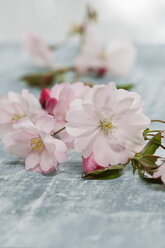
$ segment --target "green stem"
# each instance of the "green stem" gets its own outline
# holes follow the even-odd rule
[[[156,132],[162,132],[162,130],[151,130],[147,133]]]
[[[151,120],[151,122],[160,122],[165,124],[165,121],[161,120]]]
[[[94,13],[97,15],[95,11],[91,10],[90,6],[89,5],[88,3],[84,17],[84,19],[81,26],[83,27],[83,32],[81,33],[80,34],[80,44],[78,54],[80,54],[84,46],[85,41],[86,37],[85,35],[86,33],[84,32],[89,23],[91,22],[91,14],[95,14]]]
[[[117,85],[118,90],[119,89],[130,90],[134,87],[134,84],[126,84],[124,85]]]
[[[165,148],[165,146],[161,145],[160,145],[164,150]]]
[[[54,137],[55,136],[59,133],[65,129],[65,127],[62,128],[58,130],[58,131],[54,133]]]

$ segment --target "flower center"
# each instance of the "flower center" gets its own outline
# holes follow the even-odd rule
[[[35,137],[37,138],[32,138],[31,141],[31,146],[32,150],[37,151],[35,152],[41,153],[44,147],[43,141],[42,141],[41,137]]]
[[[109,134],[110,131],[112,134],[112,131],[115,127],[116,129],[116,126],[114,122],[110,119],[106,118],[102,119],[104,120],[100,120],[100,122],[99,126],[106,136],[107,135]]]
[[[11,120],[11,121],[16,122],[24,117],[26,117],[24,116],[26,115],[22,116],[18,114],[14,114]]]

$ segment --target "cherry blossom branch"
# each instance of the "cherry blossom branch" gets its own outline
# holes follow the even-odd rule
[[[161,145],[160,145],[164,150],[165,148],[165,146]]]
[[[92,9],[91,11],[89,4],[87,7],[87,10],[85,14],[84,20],[82,26],[82,32],[80,34],[80,38],[81,36],[80,42],[79,53],[80,53],[83,47],[85,40],[85,32],[84,32],[87,26],[91,20],[92,18],[93,20],[92,15]],[[97,13],[96,14],[97,16]]]
[[[54,133],[54,137],[55,136],[59,133],[63,131],[65,128],[66,127],[64,127],[60,129]]]
[[[154,132],[162,132],[162,130],[150,130],[149,133]]]
[[[42,72],[37,73],[33,73],[27,74],[21,77],[20,80],[24,81],[30,85],[33,86],[38,87],[42,89],[48,87],[52,84],[55,79],[57,81],[54,83],[60,83],[64,81],[63,77],[66,73],[70,72],[74,72],[75,74],[75,81],[81,81],[81,79],[80,74],[75,66],[71,65],[72,66],[60,67],[58,68],[53,70]],[[123,85],[117,85],[117,88],[120,89],[130,90],[133,88],[133,84],[125,84]],[[91,82],[84,82],[84,84],[89,86],[90,87],[94,87],[92,86],[96,85]]]
[[[85,40],[85,32],[86,28],[91,21],[92,21],[96,22],[98,18],[98,15],[96,11],[92,9],[88,4],[87,7],[85,14],[84,19],[82,23],[83,24],[78,25],[74,24],[70,32],[71,35],[78,34],[80,35],[80,44],[78,54],[82,52],[81,51],[83,47]]]
[[[151,122],[160,122],[165,124],[165,121],[161,120],[151,120]]]

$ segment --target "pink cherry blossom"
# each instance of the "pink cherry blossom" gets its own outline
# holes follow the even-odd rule
[[[29,54],[35,61],[37,64],[41,66],[52,67],[53,62],[52,61],[53,57],[53,53],[48,47],[43,39],[38,35],[34,33],[28,33],[24,35],[23,42],[24,46],[26,50]]]
[[[46,105],[46,110],[50,112],[55,116],[57,124],[56,128],[57,128],[56,132],[57,131],[62,128],[65,127],[66,121],[66,115],[70,108],[70,106],[71,102],[75,99],[81,98],[84,92],[88,86],[86,86],[82,83],[81,82],[77,82],[72,84],[68,83],[57,84],[51,89],[50,93],[50,97],[47,102]],[[60,132],[60,137],[66,144],[69,150],[73,147],[74,138],[65,131]]]
[[[54,117],[48,115],[40,117],[36,120],[35,124],[28,119],[22,119],[19,123],[15,124],[15,130],[5,135],[2,141],[5,151],[11,154],[14,154],[25,160],[25,164],[26,170],[47,174],[57,169],[57,162],[62,163],[68,159],[66,154],[67,148],[63,141],[60,140],[53,137],[51,134],[55,127],[55,121]]]
[[[92,152],[97,165],[98,164],[102,166],[122,164],[126,163],[138,152],[143,148],[144,143],[144,139],[142,134],[143,130],[149,126],[150,122],[149,118],[143,113],[143,102],[139,94],[120,89],[116,89],[115,83],[109,83],[107,86],[105,85],[96,86],[86,89],[82,99],[76,99],[71,103],[70,110],[67,114],[66,119],[66,131],[75,138],[74,144],[76,152],[82,153],[83,158],[88,158]]]
[[[34,95],[30,94],[28,90],[24,89],[23,89],[21,95],[17,93],[13,92],[8,92],[8,94],[0,98],[0,116],[1,114],[0,123],[0,135],[2,136],[9,132],[13,130],[13,125],[18,122],[23,118],[29,118],[34,121],[37,116],[46,114],[46,112],[42,109],[40,104],[38,100],[36,99]]]
[[[97,170],[104,169],[110,166],[102,166],[96,163],[95,158],[94,160],[93,152],[88,158],[84,158],[83,156],[82,160],[82,164],[84,172],[87,173]]]
[[[94,25],[87,25],[84,32],[83,42],[79,56],[77,57],[75,61],[75,65],[81,74],[82,73],[86,73],[91,69],[97,69],[104,66],[102,62],[99,58],[100,57],[100,53],[102,50],[102,43]]]
[[[161,166],[160,166],[156,172],[154,172],[153,177],[154,178],[161,178],[162,181],[165,185],[165,161],[164,161]]]
[[[99,76],[104,76],[106,72],[109,72],[110,74],[122,76],[127,76],[130,72],[133,66],[136,55],[136,51],[133,45],[129,41],[117,42],[111,42],[107,48],[103,46],[103,44],[94,26],[92,25],[88,25],[85,30],[83,46],[79,55],[75,61],[75,65],[80,73],[87,73],[91,71],[95,71]]]

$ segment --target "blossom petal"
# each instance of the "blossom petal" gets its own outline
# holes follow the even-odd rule
[[[59,99],[59,97],[61,92],[65,86],[65,85],[69,83],[60,83],[62,84],[57,84],[51,89],[50,93],[50,97],[53,98],[53,97],[57,99],[58,101]]]
[[[18,94],[14,92],[8,92],[8,98],[10,102],[20,104],[18,105],[23,106],[27,109],[28,107],[28,105],[24,98],[19,94]]]
[[[73,112],[68,112],[66,120],[70,123],[65,125],[68,127],[70,124],[73,125],[75,127],[79,127],[80,123],[84,128],[88,126],[89,127],[96,127],[97,125],[96,121],[91,118],[92,117],[85,112],[83,111],[71,111]]]
[[[66,162],[68,158],[67,154],[63,152],[56,152],[56,158],[57,162],[62,163]]]
[[[64,131],[60,132],[60,139],[66,144],[68,149],[72,149],[74,145],[74,137],[67,133],[65,129]]]
[[[20,130],[34,133],[35,134],[39,134],[39,130],[37,128],[32,122],[31,120],[27,118],[24,118],[20,120],[19,121],[18,123],[13,125],[14,128]]]
[[[46,173],[51,169],[56,170],[56,168],[57,162],[55,157],[53,153],[49,153],[46,149],[44,149],[41,154],[40,159],[40,166],[43,172]]]
[[[52,52],[46,44],[44,40],[39,36],[36,34],[31,32],[26,34],[25,35],[23,40],[25,48],[29,54],[36,62],[38,64],[41,66],[52,66],[52,60],[53,54]]]
[[[130,157],[133,158],[131,157],[135,154],[133,153],[127,152],[124,147],[122,147],[119,145],[114,144],[109,144],[107,141],[107,137],[103,136],[98,136],[97,139],[94,144],[93,148],[93,152],[94,158],[98,164],[100,164],[103,166],[107,166],[107,164],[114,165],[116,165],[120,163],[127,163]]]
[[[31,152],[27,157],[25,161],[25,164],[26,170],[29,170],[34,168],[38,165],[40,161],[40,157],[38,153],[36,152]]]
[[[40,134],[42,140],[44,145],[46,148],[50,153],[54,153],[56,149],[56,147],[55,138],[52,136],[46,133],[41,131]]]
[[[36,120],[36,124],[35,122],[37,128],[42,131],[48,133],[49,133],[55,129],[56,123],[56,122],[53,116],[49,115],[45,115],[40,117]]]
[[[4,123],[11,122],[12,116],[12,114],[7,111],[6,112],[5,106],[1,106],[0,109],[0,114],[1,118],[0,119],[0,123]],[[6,106],[7,108],[8,110],[8,106]]]
[[[65,144],[62,140],[58,139],[54,139],[54,141],[56,145],[56,150],[57,152],[61,152],[65,153],[67,150],[67,148]]]
[[[90,133],[89,135],[84,137],[76,138],[74,143],[75,149],[76,151],[80,153],[82,152],[84,158],[90,157],[89,156],[92,152],[93,147],[94,143],[97,138],[98,134],[99,136],[99,132],[100,131],[96,130],[95,131]]]
[[[39,102],[36,97],[32,94],[26,89],[23,89],[22,92],[22,96],[26,101],[26,103],[27,101],[31,110],[37,109],[41,109],[41,106]]]
[[[4,150],[7,152],[11,154],[14,154],[20,157],[21,158],[25,159],[31,151],[31,149],[30,142],[33,137],[34,139],[34,134],[27,132],[19,130],[14,130],[13,132],[9,133],[3,137],[2,144],[3,142]]]
[[[142,132],[137,132],[137,130],[130,127],[130,128],[126,130],[122,129],[120,129],[116,132],[115,136],[117,139],[119,143],[119,144],[123,145],[123,146],[131,151],[139,152],[143,147],[144,143],[144,138],[142,134]]]
[[[133,45],[129,42],[115,42],[114,44],[112,43],[110,47],[107,50],[108,58],[107,65],[110,72],[111,73],[115,75],[119,75],[124,76],[128,75],[133,65],[136,55],[136,51]]]
[[[96,90],[93,97],[93,100],[95,104],[96,108],[100,108],[104,106],[107,99],[108,94],[107,89],[105,85],[100,85]]]
[[[157,171],[153,173],[153,178],[157,178],[161,177],[162,182],[165,184],[165,160],[160,167],[159,167]]]
[[[46,112],[47,110],[48,114],[53,115],[53,113],[54,109],[58,102],[57,99],[53,98],[51,98],[47,101],[46,106]]]

